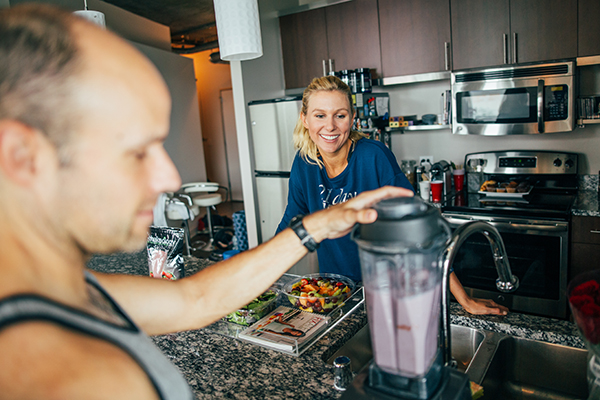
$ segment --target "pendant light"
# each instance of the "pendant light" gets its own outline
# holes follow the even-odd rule
[[[236,61],[251,60],[262,56],[263,53],[257,0],[213,0],[215,12],[220,55],[222,60],[231,61]]]
[[[96,11],[88,10],[87,0],[84,0],[84,10],[74,11],[74,14],[100,26],[105,29],[106,28],[105,21],[105,16],[102,12]]]

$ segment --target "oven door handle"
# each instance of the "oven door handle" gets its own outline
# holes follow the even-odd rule
[[[520,232],[532,230],[547,232],[566,232],[568,229],[568,224],[563,222],[539,223],[527,224],[519,223],[511,221],[501,221],[492,219],[480,218],[474,218],[444,215],[443,216],[449,224],[461,225],[474,220],[480,220],[491,224],[499,230],[506,231]]]
[[[562,232],[567,230],[567,226],[565,225],[553,224],[549,225],[541,224],[517,224],[512,222],[506,225],[517,230],[529,230],[534,229],[539,231],[552,232]]]

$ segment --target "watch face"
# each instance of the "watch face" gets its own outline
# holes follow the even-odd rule
[[[297,223],[302,221],[303,216],[302,215],[298,215],[294,217],[291,220],[289,225],[292,226],[297,224]]]

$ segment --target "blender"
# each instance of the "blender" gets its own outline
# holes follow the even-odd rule
[[[357,377],[342,398],[347,399],[374,399],[471,400],[469,377],[452,367],[450,352],[450,330],[447,286],[449,270],[455,251],[466,237],[478,230],[490,231],[495,238],[493,248],[499,259],[506,261],[504,247],[499,235],[491,225],[480,222],[453,233],[437,209],[414,197],[383,200],[373,207],[378,213],[378,220],[371,224],[356,226],[352,233],[352,239],[358,244],[374,359]],[[502,275],[510,284],[502,286],[514,291],[519,284],[507,265],[496,265]]]

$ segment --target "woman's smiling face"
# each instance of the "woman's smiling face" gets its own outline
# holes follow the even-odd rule
[[[301,114],[302,121],[304,126],[309,132],[311,140],[316,144],[322,156],[335,155],[345,145],[348,140],[354,116],[351,113],[351,108],[347,97],[341,92],[336,90],[332,91],[326,91],[322,90],[312,94],[309,100],[306,114]]]

